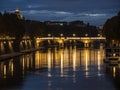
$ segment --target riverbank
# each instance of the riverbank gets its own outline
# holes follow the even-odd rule
[[[4,61],[3,60],[15,57],[28,53],[33,52],[39,49],[30,49],[28,50],[23,50],[19,52],[14,52],[6,54],[0,55],[0,61]]]

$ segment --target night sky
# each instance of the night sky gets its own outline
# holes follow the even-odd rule
[[[6,11],[10,12],[14,12],[15,8],[18,7],[23,15],[24,15],[26,19],[35,20],[46,21],[50,20],[55,21],[66,21],[81,20],[85,22],[86,23],[88,22],[93,25],[101,25],[105,23],[105,21],[113,16],[117,15],[117,14],[120,10],[120,0],[0,0],[0,11],[2,12]]]

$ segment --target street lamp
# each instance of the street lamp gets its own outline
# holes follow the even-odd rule
[[[73,37],[77,36],[75,35],[77,34],[73,34]]]
[[[63,35],[64,34],[60,34],[61,38]]]
[[[49,38],[51,35],[52,34],[48,34]]]
[[[85,34],[85,36],[88,36],[88,34]]]
[[[98,37],[100,37],[100,34],[98,34]]]

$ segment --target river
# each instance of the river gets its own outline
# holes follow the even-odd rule
[[[120,80],[120,65],[116,66],[110,66],[103,63],[104,55],[104,50],[103,48],[97,49],[90,49],[86,48],[82,49],[76,48],[76,46],[69,46],[71,47],[61,48],[44,48],[38,51],[31,53],[26,54],[18,57],[16,57],[3,61],[0,62],[0,90],[120,90],[119,84]]]

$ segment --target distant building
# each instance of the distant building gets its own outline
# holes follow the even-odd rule
[[[16,8],[15,13],[17,15],[18,19],[22,19],[21,20],[23,19],[23,15],[20,13],[19,8]]]
[[[79,27],[86,27],[87,25],[82,21],[81,21],[77,20],[79,21],[74,21],[70,22],[70,26],[71,25]]]
[[[46,21],[45,24],[47,25],[54,26],[59,25],[60,26],[67,25],[67,22],[54,21]]]

